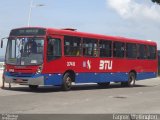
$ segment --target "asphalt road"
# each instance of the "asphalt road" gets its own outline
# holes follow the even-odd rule
[[[43,113],[52,114],[88,114],[118,113],[160,113],[160,78],[153,79],[144,81],[140,81],[136,83],[136,87],[132,88],[123,88],[118,84],[113,84],[108,88],[102,88],[97,85],[93,84],[89,85],[74,85],[71,91],[67,92],[61,91],[61,89],[57,87],[50,87],[45,88],[41,87],[36,91],[32,91],[27,87],[21,86],[17,86],[13,85],[11,89],[0,89],[0,113],[23,113],[27,114],[31,113],[32,114],[34,113],[39,114]]]

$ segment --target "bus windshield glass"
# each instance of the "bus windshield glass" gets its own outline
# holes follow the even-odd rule
[[[9,38],[7,47],[6,52],[6,62],[7,64],[16,65],[39,65],[43,63],[43,54],[44,42],[44,38],[32,37],[24,37],[22,38]]]

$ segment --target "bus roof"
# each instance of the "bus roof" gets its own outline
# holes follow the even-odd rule
[[[77,29],[69,30],[68,28],[66,29],[61,29],[47,28],[47,30],[48,34],[52,34],[63,35],[67,35],[78,36],[90,38],[101,39],[107,40],[120,41],[126,42],[139,43],[144,44],[157,45],[155,41],[154,43],[152,40],[141,40],[132,38],[128,38],[124,37],[116,36],[105,35],[97,34],[82,32],[74,31]]]
[[[46,29],[47,36],[48,35],[68,35],[80,37],[92,38],[99,39],[107,40],[118,41],[133,43],[146,44],[153,45],[157,45],[156,42],[151,41],[153,40],[143,40],[131,38],[129,38],[117,36],[104,35],[91,33],[82,32],[76,31],[76,29],[69,28],[61,29],[50,28],[38,27],[24,27],[20,28],[17,28],[12,30],[20,29],[29,28]]]

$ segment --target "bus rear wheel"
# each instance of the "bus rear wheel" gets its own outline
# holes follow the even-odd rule
[[[127,82],[121,82],[121,86],[126,87],[134,87],[135,85],[136,77],[135,73],[131,72],[130,74],[129,72],[129,77]]]
[[[32,90],[36,90],[38,87],[38,85],[29,85],[29,88]]]
[[[62,90],[67,91],[69,91],[71,89],[72,85],[72,75],[71,77],[70,73],[65,73],[63,77],[63,79]]]

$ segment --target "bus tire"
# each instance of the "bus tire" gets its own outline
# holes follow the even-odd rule
[[[69,91],[71,89],[72,85],[72,75],[71,77],[70,73],[65,73],[63,77],[63,79],[62,90],[67,91]]]
[[[38,85],[29,85],[29,88],[32,90],[36,90],[38,87]]]
[[[135,85],[136,77],[135,73],[131,72],[132,73],[129,73],[128,81],[126,82],[121,82],[121,86],[126,87],[134,87]]]
[[[107,82],[105,83],[97,83],[99,86],[104,87],[109,87],[110,83],[111,82]]]

